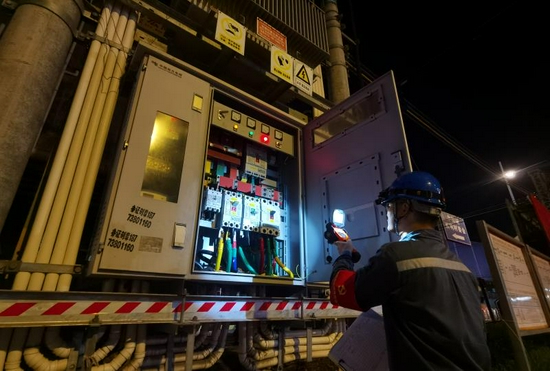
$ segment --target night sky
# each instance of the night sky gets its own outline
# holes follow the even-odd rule
[[[353,38],[355,28],[359,44],[360,62],[377,76],[390,70],[394,71],[403,112],[410,108],[418,111],[454,144],[455,150],[403,114],[413,169],[431,172],[442,182],[448,202],[447,212],[464,218],[471,238],[478,241],[475,220],[484,220],[489,224],[513,236],[515,232],[505,202],[510,196],[505,184],[500,178],[499,160],[505,169],[524,169],[543,164],[549,165],[550,155],[549,135],[550,109],[548,89],[550,85],[550,62],[547,56],[550,34],[547,27],[548,17],[542,5],[515,1],[469,1],[439,4],[415,2],[405,5],[389,2],[365,3],[353,1],[353,12],[349,12],[350,0],[338,1],[346,34]],[[522,171],[511,184],[515,199],[524,198],[536,189],[526,171]]]

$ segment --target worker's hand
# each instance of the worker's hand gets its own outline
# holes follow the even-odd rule
[[[355,249],[351,241],[351,239],[350,239],[346,241],[335,241],[334,244],[337,248],[340,255],[345,251],[349,251],[352,254]]]

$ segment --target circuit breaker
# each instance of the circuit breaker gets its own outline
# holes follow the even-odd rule
[[[291,213],[299,213],[301,209],[299,193],[301,177],[298,172],[300,162],[297,137],[299,129],[274,119],[260,109],[227,95],[215,91],[213,98],[204,179],[204,196],[199,219],[198,240],[206,238],[213,242],[208,246],[197,245],[193,275],[199,279],[220,280],[227,282],[260,282],[282,284],[296,284],[296,280],[303,282],[303,249],[295,248],[301,239],[299,226],[291,225],[287,222]],[[221,208],[214,213],[212,207],[213,191],[221,196]],[[209,253],[214,248],[214,254]]]

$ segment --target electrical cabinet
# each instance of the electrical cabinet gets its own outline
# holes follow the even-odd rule
[[[90,274],[115,276],[186,277],[191,279],[227,282],[259,282],[304,285],[302,194],[302,183],[299,142],[300,130],[298,120],[291,120],[290,116],[273,114],[276,110],[265,103],[247,100],[215,87],[206,80],[153,56],[146,56],[141,67],[119,156],[110,186],[110,194],[105,204],[100,230],[94,241]]]
[[[94,242],[92,272],[110,275],[163,276],[182,276],[187,272],[193,244],[202,184],[204,147],[207,137],[211,95],[210,84],[156,58],[150,57],[144,61],[137,83],[128,120],[110,189],[110,195],[106,204],[101,226]]]
[[[177,277],[200,281],[304,286],[308,281],[328,281],[334,252],[323,238],[323,230],[334,208],[344,209],[348,229],[366,259],[375,252],[375,246],[391,239],[385,228],[385,212],[373,203],[379,192],[402,171],[411,169],[392,73],[389,73],[305,126],[297,119],[232,87],[217,85],[207,77],[186,69],[184,63],[169,63],[151,55],[144,57],[129,111],[126,129],[105,205],[100,230],[94,241],[90,274],[138,277]]]

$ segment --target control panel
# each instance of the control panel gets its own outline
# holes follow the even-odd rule
[[[263,122],[224,105],[214,100],[213,107],[212,124],[247,138],[252,141],[293,156],[294,156],[294,137],[287,133]]]

